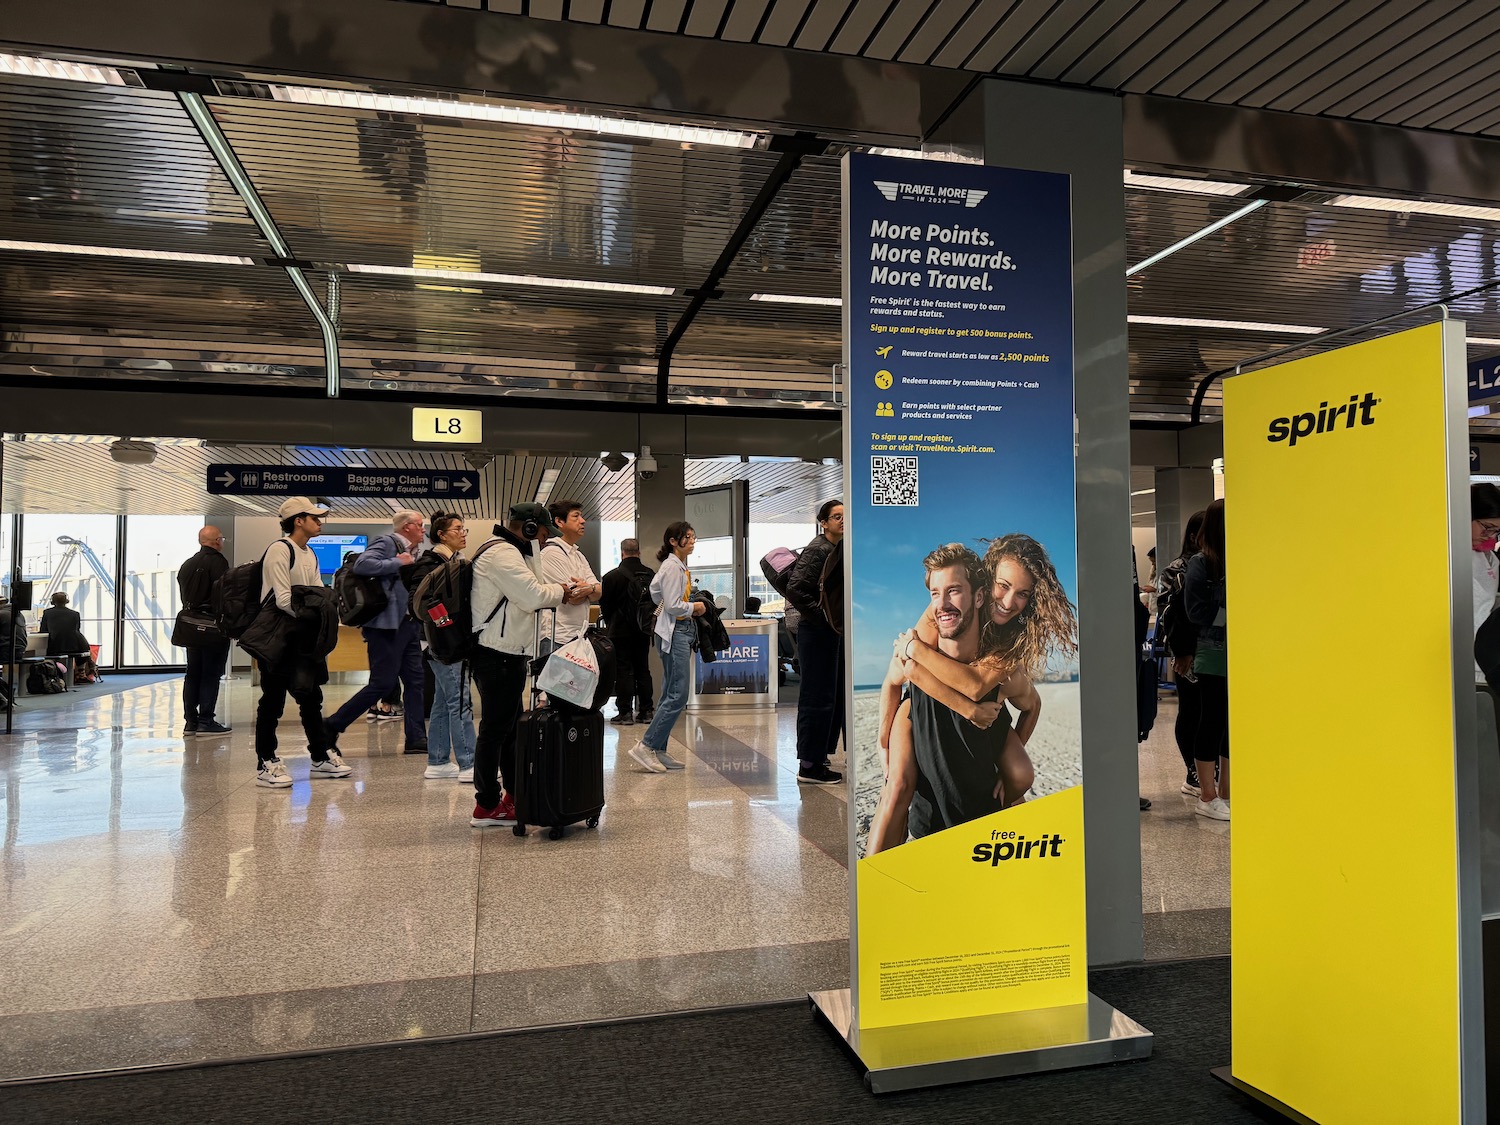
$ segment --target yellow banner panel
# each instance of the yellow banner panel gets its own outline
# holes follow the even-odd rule
[[[858,883],[859,1027],[873,1028],[1087,1003],[1086,914],[1082,787],[1076,786],[865,858],[855,865]]]
[[[1434,325],[1229,379],[1224,390],[1232,829],[1233,1074],[1324,1125],[1458,1121],[1460,1092],[1458,896],[1450,539],[1443,326]]]

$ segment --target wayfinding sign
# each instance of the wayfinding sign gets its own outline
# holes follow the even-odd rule
[[[424,499],[473,499],[480,493],[478,472],[464,470],[392,469],[358,469],[306,466],[238,464],[211,464],[207,470],[207,490],[210,494],[231,495],[308,495],[338,497],[366,497]]]

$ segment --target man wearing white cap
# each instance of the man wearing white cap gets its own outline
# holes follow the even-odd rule
[[[293,783],[277,754],[277,728],[289,692],[296,701],[312,762],[310,777],[341,778],[353,772],[328,740],[323,722],[321,685],[328,680],[326,659],[301,653],[294,644],[286,657],[275,665],[260,664],[261,693],[255,721],[255,748],[258,760],[257,785],[273,788],[289,788]],[[297,585],[322,586],[317,559],[307,541],[320,533],[329,506],[314,498],[301,496],[285,499],[278,510],[284,537],[269,546],[262,560],[262,588],[274,601],[260,611],[292,614],[292,587]]]

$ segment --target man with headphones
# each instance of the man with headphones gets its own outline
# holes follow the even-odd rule
[[[537,575],[540,549],[558,530],[547,508],[539,503],[522,503],[511,507],[506,525],[495,524],[492,536],[474,562],[470,603],[479,643],[470,663],[483,710],[476,741],[474,779],[477,803],[470,824],[476,827],[513,825],[517,816],[506,782],[514,776],[518,722],[522,709],[528,661],[536,634],[535,615],[540,609],[587,602],[591,590],[577,583],[553,584],[540,582]]]

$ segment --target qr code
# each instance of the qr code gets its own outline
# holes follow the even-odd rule
[[[909,506],[914,507],[918,505],[918,458],[914,456],[871,456],[872,495],[871,502],[873,506]]]

